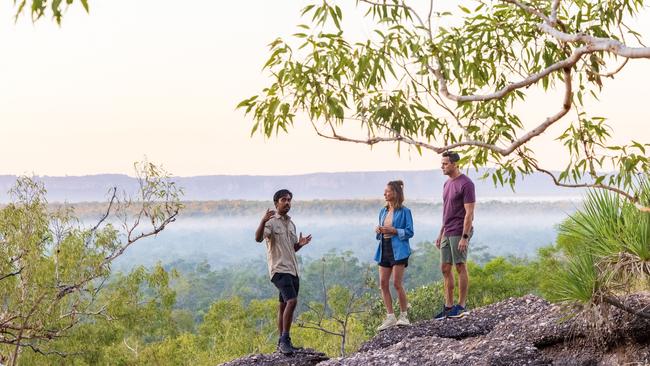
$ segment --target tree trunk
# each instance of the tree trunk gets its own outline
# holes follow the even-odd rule
[[[12,355],[10,356],[9,363],[10,366],[15,366],[18,364],[17,361],[18,358],[20,353],[20,342],[22,338],[23,329],[21,329],[17,338],[17,342],[14,350]]]
[[[605,302],[618,308],[638,316],[646,319],[650,319],[650,313],[649,313],[634,309],[624,304],[614,297],[610,296],[604,296],[603,298]]]

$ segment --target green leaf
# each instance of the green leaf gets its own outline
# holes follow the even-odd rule
[[[256,95],[252,97],[244,100],[239,103],[236,107],[236,109],[237,109],[249,106],[249,105],[253,104],[253,102],[259,97]]]
[[[304,8],[303,8],[301,12],[301,16],[303,16],[312,9],[313,9],[315,5],[311,4],[309,5],[308,5]]]
[[[336,27],[339,31],[341,29],[339,21],[338,15],[334,8],[330,7],[329,6],[329,11],[333,21],[334,21]]]

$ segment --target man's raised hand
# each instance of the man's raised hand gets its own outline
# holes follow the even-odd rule
[[[302,232],[300,232],[299,237],[298,243],[301,247],[310,243],[310,242],[312,238],[311,234],[310,234],[305,237],[302,236]]]
[[[261,220],[265,223],[271,219],[275,214],[275,210],[267,209],[266,212]]]

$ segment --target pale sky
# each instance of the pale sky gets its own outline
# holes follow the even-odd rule
[[[434,153],[396,155],[396,145],[367,146],[325,140],[316,136],[304,120],[288,134],[267,140],[258,135],[249,137],[253,119],[234,109],[238,102],[259,92],[270,81],[260,69],[268,56],[267,44],[275,38],[295,33],[304,1],[238,1],[190,0],[181,2],[168,0],[90,0],[91,11],[88,15],[78,5],[69,9],[60,28],[52,20],[44,19],[33,24],[27,15],[14,24],[12,1],[0,2],[0,122],[2,133],[0,174],[77,175],[108,173],[133,174],[132,163],[146,156],[175,175],[184,176],[222,174],[301,174],[310,172],[438,169],[439,159]],[[633,60],[614,81],[608,81],[600,103],[594,104],[594,113],[609,117],[620,142],[632,137],[641,142],[650,142],[649,116],[647,112],[650,60]],[[531,100],[525,108],[532,126],[558,109],[559,94]],[[541,160],[554,169],[562,168],[561,149],[551,147],[549,138],[536,141]],[[646,11],[639,28],[650,43],[650,11]]]

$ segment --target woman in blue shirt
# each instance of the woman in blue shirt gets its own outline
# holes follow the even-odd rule
[[[378,327],[379,332],[395,325],[410,325],[407,314],[407,307],[408,303],[405,291],[403,287],[403,281],[405,269],[408,265],[408,258],[411,253],[409,240],[414,235],[412,215],[410,210],[403,206],[404,197],[402,181],[389,181],[384,191],[386,206],[382,208],[379,214],[379,224],[375,229],[378,245],[375,258],[379,266],[379,282],[383,301],[387,312],[387,316],[383,323]],[[395,317],[392,304],[392,299],[389,287],[391,275],[393,275],[393,284],[398,296],[400,311],[399,319]]]

